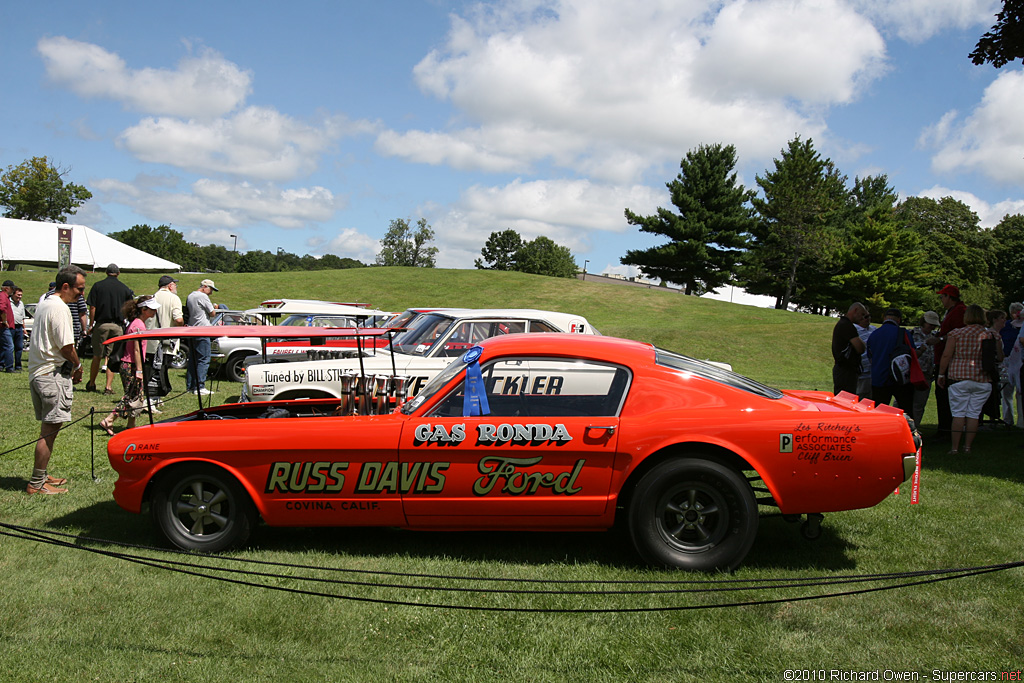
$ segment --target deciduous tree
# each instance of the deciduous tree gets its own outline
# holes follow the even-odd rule
[[[237,270],[242,273],[251,272],[271,272],[275,270],[274,266],[275,254],[268,251],[256,250],[251,250],[239,255]]]
[[[539,236],[534,240],[524,243],[517,253],[515,258],[517,271],[554,277],[572,278],[576,275],[578,268],[569,248],[557,244],[549,238],[544,236]]]
[[[946,284],[955,284],[960,288],[964,302],[990,307],[999,302],[999,296],[990,274],[990,265],[996,261],[995,243],[990,232],[981,229],[978,216],[968,205],[951,197],[945,197],[939,200],[923,197],[909,197],[896,208],[895,217],[900,224],[918,233],[926,258],[925,263],[929,272],[928,286],[934,291]]]
[[[992,235],[995,244],[992,276],[1002,295],[1001,304],[1004,309],[1014,301],[1020,302],[1024,296],[1024,214],[1005,215],[993,230]]]
[[[475,264],[476,268],[507,271],[516,270],[516,260],[517,252],[523,247],[523,241],[517,230],[507,229],[500,232],[492,232],[481,251],[482,259],[476,259]]]
[[[407,219],[392,219],[388,230],[381,242],[381,249],[376,258],[377,265],[390,266],[435,267],[435,259],[438,249],[428,245],[434,240],[434,233],[425,219],[420,217],[414,230]]]
[[[731,281],[749,233],[755,226],[752,209],[747,204],[754,194],[735,181],[736,152],[732,145],[713,144],[689,151],[680,163],[680,171],[676,178],[667,184],[675,211],[659,207],[655,215],[641,216],[626,208],[625,217],[630,224],[639,226],[641,232],[665,236],[670,240],[659,246],[641,250],[629,250],[620,260],[623,264],[636,266],[646,275],[681,285],[687,294],[701,294],[719,288]]]
[[[9,166],[6,172],[0,175],[0,205],[6,207],[5,217],[35,221],[66,223],[67,217],[76,213],[78,207],[92,197],[92,193],[83,186],[72,183],[65,183],[64,177],[70,170],[57,168],[45,156],[28,159],[17,166]]]
[[[974,64],[981,65],[987,62],[998,69],[1016,59],[1024,60],[1024,0],[1003,0],[1003,8],[996,16],[996,24],[980,38],[974,50],[969,56]]]
[[[140,224],[126,230],[109,233],[109,237],[155,256],[177,263],[187,269],[202,269],[204,261],[200,249],[196,244],[187,242],[182,233],[166,225],[161,225],[155,228],[145,224]]]

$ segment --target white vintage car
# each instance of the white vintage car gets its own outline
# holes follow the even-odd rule
[[[599,334],[583,316],[529,309],[454,309],[427,312],[416,317],[405,332],[398,334],[390,348],[369,349],[363,357],[289,362],[250,363],[246,365],[241,401],[266,401],[283,399],[341,397],[341,375],[347,372],[409,376],[408,395],[413,397],[433,377],[447,366],[450,361],[484,339],[512,333],[546,333],[567,332],[583,334]]]
[[[312,300],[281,299],[264,301],[259,308],[245,310],[245,324],[262,324],[315,327],[340,327],[373,326],[379,321],[392,317],[385,312],[360,306]],[[236,338],[222,337],[213,339],[211,346],[210,373],[217,372],[222,366],[228,379],[239,382],[243,380],[245,359],[260,353],[262,341],[258,338]]]

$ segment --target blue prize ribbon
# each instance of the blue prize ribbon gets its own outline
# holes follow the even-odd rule
[[[477,416],[489,414],[489,406],[486,394],[486,389],[480,368],[479,361],[482,350],[479,346],[469,349],[462,357],[462,361],[468,363],[464,385],[464,397],[463,416]]]

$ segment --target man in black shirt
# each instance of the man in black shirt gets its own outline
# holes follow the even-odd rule
[[[847,313],[839,318],[833,330],[832,345],[832,354],[834,359],[833,376],[833,391],[836,395],[842,391],[856,394],[858,377],[860,373],[861,359],[865,346],[859,335],[854,322],[866,327],[870,322],[870,316],[865,306],[856,301],[850,307]]]
[[[86,391],[96,391],[95,381],[101,364],[105,366],[110,347],[103,344],[106,340],[123,334],[123,315],[122,308],[125,302],[133,297],[133,291],[118,279],[120,271],[116,264],[110,263],[106,270],[107,277],[93,285],[89,292],[87,301],[91,323],[89,330],[92,335],[93,356],[90,371],[90,378],[86,386]],[[113,394],[112,385],[114,373],[107,368],[104,394]]]

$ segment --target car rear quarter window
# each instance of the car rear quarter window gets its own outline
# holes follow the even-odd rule
[[[655,361],[659,365],[683,372],[689,373],[767,398],[778,399],[783,395],[780,391],[751,379],[707,362],[698,360],[661,349],[655,349]]]
[[[543,321],[532,320],[530,323],[529,333],[557,333],[562,331]]]

